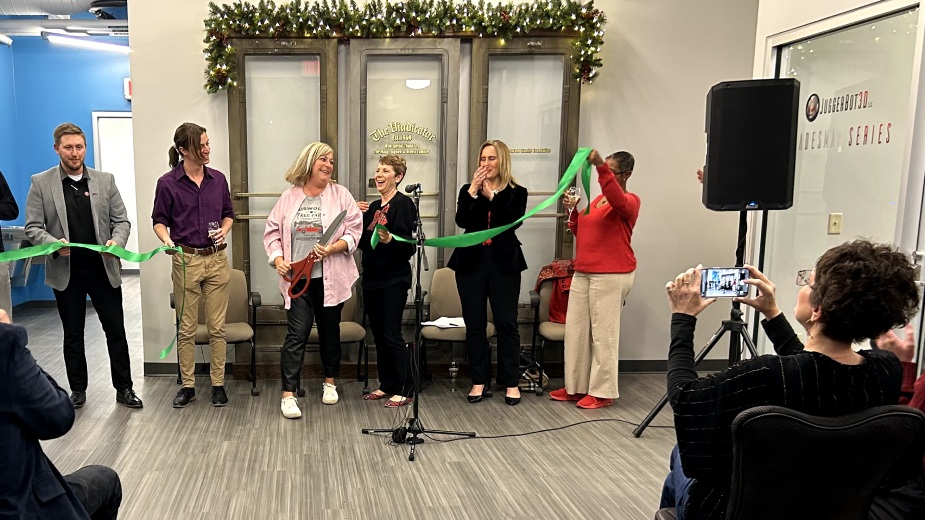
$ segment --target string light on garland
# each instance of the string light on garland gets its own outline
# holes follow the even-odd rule
[[[573,75],[577,81],[591,83],[602,64],[599,54],[603,41],[605,18],[603,13],[595,8],[592,0],[583,4],[576,0],[550,0],[524,4],[505,3],[493,4],[480,0],[477,4],[470,0],[455,4],[449,0],[408,0],[392,3],[387,0],[371,0],[361,8],[352,0],[323,0],[311,2],[296,0],[279,6],[271,0],[260,0],[257,4],[239,0],[230,4],[217,5],[211,1],[209,5],[210,15],[205,21],[205,52],[207,64],[205,88],[210,94],[237,85],[236,55],[228,40],[232,38],[260,38],[287,39],[317,38],[458,37],[480,37],[499,38],[506,41],[554,31],[561,32],[568,30],[576,34],[573,59],[576,59]]]

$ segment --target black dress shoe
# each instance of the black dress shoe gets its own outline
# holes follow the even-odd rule
[[[228,399],[227,395],[223,386],[213,386],[212,389],[211,402],[212,406],[217,407],[222,407],[228,405]]]
[[[143,404],[141,400],[131,388],[123,388],[122,390],[118,390],[116,394],[116,402],[130,408],[142,408]]]
[[[521,400],[520,396],[516,397],[508,396],[506,394],[504,399],[506,404],[512,406],[519,404]]]
[[[173,408],[181,408],[185,407],[190,404],[191,401],[195,400],[195,388],[181,388],[176,395],[175,399],[173,401]]]
[[[86,401],[86,391],[73,391],[69,398],[74,408],[77,409],[83,407]]]

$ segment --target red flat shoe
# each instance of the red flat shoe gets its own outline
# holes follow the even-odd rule
[[[376,394],[375,392],[371,392],[371,393],[363,395],[362,398],[364,400],[379,400],[385,398],[391,397],[391,395],[386,393]]]
[[[404,398],[398,401],[389,400],[383,405],[386,407],[395,408],[407,405],[411,403],[414,399],[409,397],[410,398]]]
[[[609,406],[613,404],[613,399],[605,398],[600,398],[589,395],[587,395],[577,402],[577,407],[585,409],[595,409]]]
[[[549,395],[552,400],[561,401],[578,401],[582,399],[586,394],[568,394],[566,388],[562,388],[549,392]]]

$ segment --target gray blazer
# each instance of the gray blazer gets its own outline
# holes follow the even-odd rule
[[[63,238],[70,240],[62,181],[65,175],[59,165],[46,171],[32,176],[31,187],[27,198],[25,232],[27,238],[35,245],[51,243]],[[113,239],[120,247],[125,247],[131,227],[126,210],[112,174],[85,168],[91,199],[91,208],[98,245],[102,245]],[[70,273],[70,258],[54,254],[46,257],[46,269],[45,284],[61,292],[68,286]],[[120,261],[117,257],[103,256],[103,262],[112,288],[121,286]]]

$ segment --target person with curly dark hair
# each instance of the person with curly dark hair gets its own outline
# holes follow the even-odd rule
[[[816,416],[839,416],[875,406],[898,403],[903,369],[895,354],[882,350],[852,350],[852,342],[877,337],[907,322],[916,313],[919,300],[913,267],[906,257],[891,246],[860,240],[834,247],[822,255],[812,271],[799,271],[796,282],[801,287],[793,315],[806,332],[806,345],[801,342],[776,304],[775,285],[758,269],[746,265],[752,277],[744,282],[757,288],[754,296],[734,299],[754,308],[766,318],[761,322],[778,355],[766,355],[746,360],[721,372],[700,379],[697,375],[692,348],[697,315],[716,300],[700,298],[701,267],[689,269],[666,284],[672,315],[667,384],[678,443],[671,455],[671,471],[663,487],[661,507],[675,507],[678,520],[725,518],[732,467],[731,421],[743,410],[764,405],[782,406]]]

